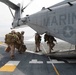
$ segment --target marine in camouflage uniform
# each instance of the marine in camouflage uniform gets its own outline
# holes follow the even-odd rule
[[[13,31],[15,30],[11,31],[11,33],[5,35],[5,42],[8,46],[9,48],[10,46],[10,56],[12,60],[15,56],[14,55],[15,49],[15,45],[19,39],[18,36],[17,36],[15,31]]]
[[[10,51],[10,56],[12,60],[14,57],[15,48],[17,48],[19,53],[21,53],[25,52],[26,48],[27,49],[25,44],[24,46],[24,42],[21,38],[22,34],[19,32],[11,31],[11,33],[6,34],[5,37],[5,42],[8,46],[6,50],[7,50],[9,51],[5,51],[8,52]],[[7,49],[11,49],[9,50]]]
[[[38,33],[35,33],[35,42],[36,52],[41,51],[40,49],[41,37]]]
[[[44,36],[44,41],[47,42],[47,43],[49,47],[49,52],[50,54],[52,49],[53,51],[53,47],[55,46],[54,40],[56,43],[56,40],[53,36],[49,35],[46,33]]]
[[[25,52],[26,48],[27,49],[25,44],[24,46],[24,31],[21,31],[20,36],[21,34],[20,42],[21,40],[21,43],[18,51],[19,51],[20,54],[24,52]]]
[[[19,38],[19,42],[21,42],[16,44],[16,48],[17,48],[19,53],[21,54],[24,53],[27,48],[26,49],[26,45],[24,45],[24,31],[21,31],[21,33],[19,32],[16,33]]]

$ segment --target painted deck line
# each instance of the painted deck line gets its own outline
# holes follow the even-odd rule
[[[55,63],[53,64],[58,63],[66,63],[63,61],[51,60],[53,61],[47,61],[47,64],[50,64]]]
[[[27,52],[35,54],[42,55],[43,55],[42,52],[36,52],[28,50],[25,51]]]
[[[33,64],[43,64],[43,61],[37,61],[37,59],[33,59],[28,63]]]
[[[19,61],[8,61],[5,65],[0,68],[0,71],[4,72],[2,71],[8,72],[12,72],[16,69],[17,65],[21,62]]]

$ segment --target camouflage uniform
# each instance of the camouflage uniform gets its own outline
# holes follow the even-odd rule
[[[52,49],[53,51],[53,47],[55,46],[54,40],[56,43],[56,40],[53,36],[46,34],[44,36],[45,43],[46,41],[49,47],[49,52],[50,54]]]
[[[41,37],[37,32],[35,35],[35,42],[36,48],[36,52],[41,51],[40,49]],[[38,47],[38,51],[37,49]]]
[[[17,43],[19,39],[18,36],[17,36],[15,31],[11,31],[11,33],[5,35],[5,42],[8,46],[9,48],[10,46],[10,56],[12,60],[14,58],[15,46]],[[8,47],[7,50],[9,49]],[[9,51],[8,50],[8,52],[9,52]]]
[[[14,57],[15,48],[17,48],[19,53],[24,52],[25,52],[26,48],[26,46],[24,44],[23,39],[21,39],[21,35],[22,36],[20,32],[11,31],[11,33],[5,35],[5,43],[9,46],[6,48],[6,52],[9,52],[10,51],[10,56],[12,60]],[[23,33],[22,32],[22,34],[23,34]],[[9,49],[10,49],[11,50],[9,50]]]
[[[11,50],[10,51],[10,56],[12,60],[14,58],[15,48],[15,42],[12,43],[12,41],[9,45],[9,46]],[[15,33],[15,31],[11,31],[11,34],[14,35]],[[14,39],[14,38],[13,37],[13,39]]]
[[[11,48],[10,52],[10,56],[12,60],[14,58],[15,46],[14,44],[10,44],[9,47]]]
[[[24,46],[24,31],[20,32],[22,33],[19,33],[18,37],[19,35],[19,39],[21,43],[16,45],[18,45],[18,48],[17,46],[18,50],[18,51],[21,55],[24,51],[25,53],[26,48],[27,49],[25,44]]]
[[[21,40],[24,45],[24,31],[22,31],[21,34]]]

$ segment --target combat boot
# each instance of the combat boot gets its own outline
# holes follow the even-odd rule
[[[13,55],[11,55],[11,59],[14,59],[15,56]]]

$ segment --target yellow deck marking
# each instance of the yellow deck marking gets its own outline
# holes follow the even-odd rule
[[[0,71],[11,72],[13,72],[16,68],[16,67],[19,63],[21,61],[10,61],[8,62],[3,66],[0,68]]]
[[[53,62],[51,63],[57,75],[60,75],[58,71]],[[49,58],[48,56],[49,60],[52,60]]]
[[[51,62],[52,65],[57,75],[60,75],[58,71],[53,62]],[[46,50],[44,46],[42,44],[43,49],[45,52],[46,54]],[[51,59],[49,58],[48,56],[49,60]]]
[[[54,65],[53,67],[57,75],[60,75],[58,71]]]
[[[0,70],[1,71],[13,72],[15,70],[16,66],[15,65],[11,66],[13,65],[4,65]]]
[[[0,42],[1,45],[3,42]]]

